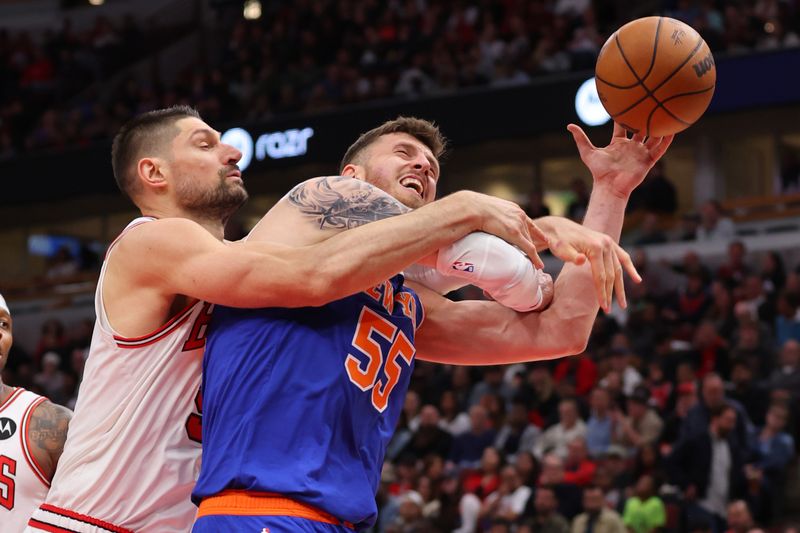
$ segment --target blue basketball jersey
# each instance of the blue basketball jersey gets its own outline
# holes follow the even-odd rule
[[[400,274],[378,286],[321,307],[292,309],[274,308],[251,310],[216,306],[208,332],[203,369],[203,456],[200,476],[192,497],[196,502],[227,489],[273,492],[306,503],[362,528],[374,523],[377,513],[375,499],[385,452],[401,411],[414,363],[414,335],[424,316],[419,297],[404,285]]]

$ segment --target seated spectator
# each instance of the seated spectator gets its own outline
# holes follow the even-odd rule
[[[608,358],[610,370],[619,374],[622,379],[622,393],[627,396],[633,393],[636,387],[640,385],[643,379],[638,370],[634,367],[633,362],[634,355],[627,346],[617,346],[612,348]],[[603,385],[603,379],[600,384]]]
[[[677,384],[676,391],[676,398],[674,410],[669,413],[665,421],[664,428],[659,439],[660,443],[660,450],[663,456],[671,453],[672,448],[678,441],[684,421],[690,409],[698,403],[697,388],[695,382],[685,382]]]
[[[49,260],[47,268],[44,275],[45,279],[51,282],[57,282],[71,279],[80,271],[80,265],[78,261],[73,255],[68,247],[62,246],[57,251]]]
[[[596,467],[596,463],[589,458],[585,439],[581,437],[577,437],[568,444],[568,453],[564,465],[564,482],[574,484],[582,487],[591,484],[593,480]]]
[[[555,494],[559,513],[569,520],[575,517],[581,510],[581,488],[574,484],[565,482],[564,478],[565,474],[563,461],[557,454],[546,454],[542,461],[542,471],[539,478],[538,487],[547,486],[551,487]]]
[[[588,205],[589,197],[589,190],[585,182],[582,178],[576,177],[570,181],[570,189],[573,195],[573,197],[567,207],[566,216],[576,222],[582,223]]]
[[[534,497],[534,511],[533,518],[529,520],[532,533],[569,533],[569,524],[564,516],[561,515],[558,511],[559,502],[553,487],[549,485],[542,485],[537,488]]]
[[[733,444],[738,417],[737,410],[731,405],[724,402],[711,409],[709,421],[705,431],[695,433],[675,446],[669,459],[672,482],[682,489],[684,497],[689,503],[687,509],[687,520],[692,521],[710,521],[713,531],[722,531],[726,511],[725,507],[730,498],[746,497],[747,489],[744,467],[745,448]]]
[[[656,486],[652,477],[648,475],[643,475],[638,480],[634,489],[634,495],[626,501],[623,516],[623,523],[634,533],[652,533],[658,531],[666,525],[666,512],[664,503],[656,493]]]
[[[711,372],[716,372],[724,375],[728,375],[728,343],[719,333],[714,323],[710,320],[702,320],[695,330],[692,340],[692,354],[698,362],[697,376],[700,378]]]
[[[452,439],[451,435],[444,430],[439,425],[439,414],[437,409],[431,405],[426,405],[421,409],[417,430],[413,432],[410,440],[403,450],[402,454],[409,454],[418,459],[420,459],[430,454],[437,455],[441,457],[447,457],[450,449]]]
[[[727,507],[727,521],[728,529],[726,533],[750,533],[755,529],[755,524],[749,506],[745,501],[740,499],[730,502]]]
[[[636,449],[648,444],[656,443],[663,429],[663,422],[656,412],[649,405],[649,393],[645,386],[638,386],[627,400],[627,416],[621,416],[618,411],[615,417],[617,422],[615,429],[614,439],[615,443],[627,448],[630,454]]]
[[[650,395],[650,402],[656,408],[659,413],[664,413],[667,409],[671,398],[673,394],[673,383],[667,379],[664,370],[664,366],[662,362],[657,360],[653,360],[647,366],[647,373],[643,385],[647,388]]]
[[[541,432],[539,428],[529,423],[527,409],[525,403],[519,399],[513,402],[505,423],[500,429],[497,435],[494,445],[506,458],[509,461],[513,461],[516,454],[521,451],[532,451],[536,440],[539,436]]]
[[[732,288],[742,284],[747,276],[751,274],[752,270],[747,263],[747,251],[743,241],[735,241],[728,244],[727,258],[726,262],[719,267],[716,274],[717,279],[725,283]]]
[[[625,526],[620,516],[617,512],[606,507],[602,490],[594,486],[589,486],[584,489],[583,496],[583,504],[584,512],[573,519],[571,530],[572,533],[626,533]]]
[[[439,404],[441,415],[440,423],[441,427],[453,436],[457,436],[470,430],[470,416],[465,412],[460,410],[457,402],[455,393],[451,390],[444,390],[441,396]]]
[[[782,346],[789,338],[800,342],[800,301],[797,294],[786,290],[781,290],[778,295],[776,302],[776,315],[774,323],[775,339],[776,346]]]
[[[793,392],[793,397],[796,399],[800,398],[800,342],[792,339],[786,341],[781,348],[778,368],[774,370],[769,379],[769,387],[772,389],[787,389]]]
[[[519,451],[515,456],[514,464],[517,469],[524,484],[535,488],[540,472],[539,464],[536,460],[531,451]]]
[[[63,405],[68,398],[64,396],[65,388],[65,374],[60,370],[61,362],[61,357],[58,353],[50,351],[44,354],[42,358],[42,370],[34,376],[33,380],[37,387],[41,390],[43,395],[49,398],[52,402]]]
[[[738,402],[745,408],[746,412],[753,424],[760,426],[764,424],[764,419],[768,405],[768,394],[760,384],[756,382],[753,372],[752,366],[744,359],[737,359],[732,362],[731,381],[725,396]]]
[[[646,212],[643,216],[639,227],[636,232],[636,236],[632,241],[633,246],[643,246],[664,243],[668,241],[667,235],[662,231],[659,225],[660,223],[658,214],[654,212]]]
[[[769,523],[777,510],[782,509],[783,490],[787,476],[787,468],[795,456],[795,442],[791,435],[785,431],[789,418],[789,410],[786,405],[779,403],[773,403],[767,413],[765,425],[752,435],[751,448],[754,452],[754,461],[747,465],[748,478],[757,482],[758,486],[759,517],[762,522]]]
[[[418,492],[414,491],[408,491],[399,497],[399,509],[397,518],[387,526],[386,533],[413,533],[431,530],[430,522],[422,515],[422,510],[424,503],[422,498]]]
[[[488,495],[496,490],[500,483],[500,470],[502,462],[501,457],[495,448],[488,447],[483,452],[479,468],[471,470],[467,470],[463,477],[462,485],[464,493],[470,493],[476,495],[480,501],[483,501]]]
[[[502,469],[500,483],[496,491],[492,492],[483,503],[480,516],[485,520],[502,520],[513,524],[521,516],[532,493],[532,489],[522,483],[521,477],[514,466],[508,465]]]
[[[652,168],[644,181],[631,195],[628,206],[628,211],[643,210],[653,214],[671,215],[676,212],[678,206],[676,186],[665,175],[663,161],[659,161]]]
[[[744,454],[748,454],[749,431],[751,424],[743,406],[734,400],[728,399],[725,395],[724,383],[718,374],[706,374],[702,382],[700,401],[693,407],[688,412],[681,430],[680,440],[689,439],[696,436],[707,434],[712,411],[725,407],[731,407],[735,410],[737,415],[734,419],[736,428],[730,438],[733,445]]]
[[[709,200],[702,204],[700,208],[700,225],[697,230],[697,241],[729,241],[735,238],[736,234],[736,229],[733,221],[724,215],[722,207],[718,201],[714,200]]]
[[[639,479],[645,475],[650,476],[653,480],[657,487],[664,483],[667,479],[666,471],[664,467],[664,461],[660,452],[658,443],[651,443],[638,448],[633,460],[632,479]]]
[[[590,396],[590,415],[587,421],[586,440],[590,455],[593,457],[602,457],[605,453],[611,443],[613,422],[611,400],[607,390],[598,386],[592,392]]]
[[[544,432],[534,447],[534,454],[539,460],[543,457],[545,453],[554,453],[564,459],[567,455],[568,450],[567,446],[569,442],[578,437],[584,438],[586,434],[586,425],[580,418],[576,399],[563,399],[559,405],[559,423],[552,426]]]
[[[540,188],[533,188],[528,197],[528,201],[526,205],[526,214],[532,219],[551,215],[550,214],[550,209],[544,202],[544,196]]]
[[[597,370],[595,364],[587,352],[581,354],[561,359],[554,370],[553,379],[558,387],[560,396],[564,397],[576,395],[582,397],[587,396],[597,381]]]
[[[469,409],[470,423],[470,431],[459,435],[453,439],[453,443],[450,449],[449,460],[461,468],[472,468],[477,467],[485,450],[493,444],[496,438],[496,431],[490,427],[486,409],[480,405],[474,405]]]
[[[535,363],[529,372],[526,384],[521,392],[526,399],[526,403],[532,406],[532,410],[529,414],[531,422],[540,427],[550,427],[558,422],[559,405],[561,400],[556,388],[552,375],[544,363]]]

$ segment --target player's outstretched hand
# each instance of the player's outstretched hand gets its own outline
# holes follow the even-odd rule
[[[464,208],[475,210],[480,220],[480,231],[495,235],[520,248],[530,259],[536,268],[543,269],[544,265],[536,250],[548,248],[548,238],[538,226],[529,218],[521,207],[515,203],[495,197],[471,191],[461,191],[451,195],[454,199],[465,202]]]
[[[615,122],[612,137],[609,146],[599,148],[594,146],[580,127],[571,123],[567,127],[572,134],[582,160],[592,173],[595,186],[606,186],[620,197],[627,198],[642,181],[653,166],[666,152],[673,140],[674,135],[648,138],[641,134],[636,134],[629,138],[624,128]]]
[[[616,293],[617,300],[624,309],[627,305],[624,288],[623,271],[627,271],[634,281],[640,283],[641,279],[628,253],[606,234],[590,229],[564,217],[548,216],[536,220],[537,224],[543,229],[549,240],[551,253],[563,261],[581,264],[588,258],[591,265],[596,292],[600,306],[606,311],[610,310],[612,297]]]

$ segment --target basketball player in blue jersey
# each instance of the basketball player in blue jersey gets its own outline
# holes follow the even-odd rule
[[[622,264],[628,265],[627,255],[608,243],[619,239],[626,203],[633,190],[667,149],[673,138],[630,138],[616,125],[611,144],[604,148],[595,148],[578,126],[569,125],[581,156],[594,178],[594,188],[582,232],[558,219],[536,221],[552,243],[566,241],[593,262],[602,264],[600,298],[595,297],[592,264],[565,264],[556,283],[552,303],[540,312],[521,313],[492,301],[452,302],[420,284],[411,288],[399,274],[365,291],[319,307],[246,310],[217,307],[210,328],[204,362],[203,463],[193,497],[200,504],[195,532],[228,531],[344,531],[371,527],[377,516],[375,497],[385,450],[399,415],[416,358],[450,364],[499,364],[543,359],[578,353],[584,349],[600,302],[608,308],[612,289],[621,285]],[[415,208],[433,200],[439,172],[438,159],[443,146],[437,128],[424,121],[400,118],[365,134],[346,152],[339,177],[311,179],[292,190],[251,233],[249,239],[302,247],[376,217],[389,206]],[[469,264],[474,272],[493,269],[482,257],[504,256],[485,243],[480,254],[468,248],[441,251],[431,264],[447,276]],[[494,290],[503,288],[494,279]]]

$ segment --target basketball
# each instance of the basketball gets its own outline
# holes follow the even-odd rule
[[[607,40],[599,54],[595,70],[598,95],[604,107],[614,121],[633,133],[643,133],[647,136],[666,136],[686,129],[700,118],[707,108],[714,92],[716,80],[716,67],[710,49],[699,33],[690,26],[676,19],[653,16],[634,20],[622,26]]]

